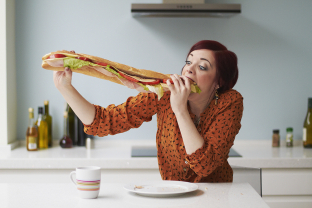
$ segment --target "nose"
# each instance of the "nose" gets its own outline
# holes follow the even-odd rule
[[[189,74],[194,74],[195,73],[194,66],[192,65],[186,68],[186,72]]]
[[[188,74],[193,74],[194,76],[195,72],[195,69],[193,64],[189,65],[185,65],[182,69],[182,73],[183,75]]]

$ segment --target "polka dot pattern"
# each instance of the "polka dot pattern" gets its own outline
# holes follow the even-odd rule
[[[243,97],[235,90],[231,89],[220,95],[216,106],[214,100],[210,104],[200,116],[201,118],[197,129],[205,141],[203,146],[190,155],[186,153],[181,133],[175,116],[170,104],[170,92],[165,92],[164,96],[158,101],[157,95],[153,93],[140,93],[134,97],[129,97],[126,102],[118,106],[110,105],[106,108],[95,105],[96,111],[95,119],[91,125],[85,125],[85,133],[100,136],[112,135],[130,130],[132,128],[137,128],[141,126],[143,122],[151,121],[154,114],[157,114],[157,129],[156,138],[158,163],[161,176],[163,180],[173,180],[193,182],[232,182],[233,178],[233,171],[227,161],[229,152],[235,138],[241,127],[240,123],[243,111]],[[195,116],[190,110],[188,105],[190,116],[194,120]]]

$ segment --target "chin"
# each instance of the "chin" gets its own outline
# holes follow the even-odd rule
[[[190,93],[189,98],[188,96],[188,100],[192,100],[197,97],[198,93]]]

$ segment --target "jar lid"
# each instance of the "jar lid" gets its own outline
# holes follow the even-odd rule
[[[279,129],[275,129],[274,128],[273,133],[275,133],[279,134]]]
[[[288,127],[286,130],[286,132],[293,132],[293,128],[292,127]]]

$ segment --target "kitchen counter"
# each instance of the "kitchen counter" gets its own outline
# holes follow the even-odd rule
[[[131,157],[131,146],[143,146],[147,147],[156,146],[155,141],[147,140],[104,140],[95,140],[95,148],[88,150],[83,147],[75,147],[71,149],[63,149],[59,147],[57,143],[51,148],[34,152],[28,152],[23,144],[16,148],[10,151],[0,151],[0,183],[60,183],[66,183],[69,181],[68,174],[77,167],[94,165],[102,167],[102,179],[103,183],[128,183],[134,180],[148,181],[153,180],[161,180],[156,157]],[[243,157],[230,157],[228,160],[234,171],[233,182],[248,182],[259,193],[270,207],[312,207],[312,149],[306,149],[302,147],[302,142],[294,142],[295,146],[291,148],[285,147],[285,143],[281,142],[281,147],[277,148],[271,147],[271,141],[241,141],[237,140],[232,148]],[[236,168],[237,166],[242,167],[261,168],[260,174],[261,178],[257,176],[250,178],[253,175],[245,169]]]
[[[199,189],[193,192],[176,197],[160,198],[147,197],[128,192],[122,187],[126,184],[118,183],[101,183],[100,193],[98,199],[82,199],[78,197],[75,186],[70,183],[40,183],[42,184],[34,183],[18,184],[0,183],[0,208],[14,208],[16,207],[31,208],[43,207],[48,208],[56,207],[60,208],[77,207],[91,207],[95,208],[100,207],[132,207],[137,208],[144,207],[177,207],[181,208],[185,207],[189,208],[196,207],[214,207],[251,208],[265,208],[269,207],[248,183],[221,183],[217,184],[211,183],[198,183]]]
[[[131,158],[131,147],[139,145],[142,146],[156,146],[154,141],[135,140],[137,141],[121,140],[114,141],[110,140],[95,140],[95,148],[88,150],[83,147],[76,147],[69,149],[62,149],[57,144],[52,148],[41,150],[34,152],[28,152],[23,144],[13,150],[0,153],[0,169],[73,169],[79,166],[96,165],[106,169],[158,169],[157,158],[153,157]],[[289,148],[285,147],[273,148],[270,141],[236,141],[233,147],[243,157],[230,157],[228,160],[231,166],[253,167],[260,168],[312,168],[312,149],[304,149],[302,145]]]

